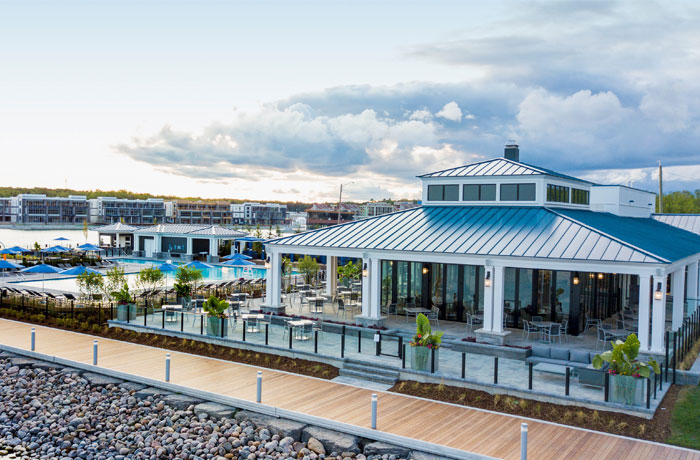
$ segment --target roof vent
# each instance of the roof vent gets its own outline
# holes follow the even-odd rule
[[[519,162],[519,145],[513,141],[509,141],[505,146],[504,153],[504,157],[509,160]]]

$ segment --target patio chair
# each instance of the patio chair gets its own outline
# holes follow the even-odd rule
[[[436,326],[439,327],[439,316],[440,310],[438,307],[435,306],[431,307],[431,311],[428,313],[426,315],[430,322],[434,320],[436,322]]]
[[[567,342],[569,340],[568,331],[568,325],[569,321],[568,319],[564,319],[561,324],[561,333],[564,338],[566,338]]]
[[[542,336],[543,340],[550,344],[554,342],[558,337],[561,344],[562,338],[561,329],[561,325],[555,323],[546,328],[542,329]]]
[[[532,333],[536,335],[540,334],[539,333],[539,328],[536,328],[538,327],[532,325],[531,322],[527,321],[528,320],[523,320],[523,325],[522,336],[524,336],[526,340],[529,340],[529,334]]]
[[[466,312],[466,326],[467,332],[472,332],[475,325],[481,325],[482,321],[481,320],[470,313]]]
[[[593,328],[593,327],[597,328],[601,326],[602,326],[602,322],[600,319],[594,318],[588,318],[587,316],[585,323],[583,331],[585,333],[589,328]]]
[[[285,325],[283,335],[283,341],[287,336],[287,334],[291,334],[292,332],[293,327],[289,324],[291,321],[297,321],[300,319],[296,317],[291,317],[293,318],[287,319],[285,321]]]
[[[543,317],[541,316],[532,316],[531,318],[531,322],[541,322],[543,321]]]
[[[338,301],[338,305],[336,313],[339,314],[341,310],[343,313],[343,318],[345,318],[347,314],[348,311],[352,311],[352,307],[346,306],[343,300],[339,298]]]
[[[313,323],[312,330],[313,334],[314,333],[318,332],[320,336],[321,335],[323,334],[323,319],[322,317]]]

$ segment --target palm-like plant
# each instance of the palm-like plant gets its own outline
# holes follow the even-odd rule
[[[203,307],[204,311],[211,317],[217,317],[226,318],[224,312],[228,309],[229,305],[225,300],[221,300],[215,296],[213,294],[208,300],[204,302]]]
[[[657,362],[651,357],[648,362],[639,361],[637,358],[640,346],[640,342],[635,334],[630,334],[625,341],[618,340],[612,343],[612,349],[605,352],[594,357],[592,364],[594,368],[600,369],[604,363],[609,363],[609,373],[617,375],[623,375],[646,378],[650,377],[652,371],[656,374],[660,374],[660,368]]]
[[[412,347],[419,346],[436,349],[440,347],[443,332],[438,332],[432,333],[432,329],[429,320],[425,315],[421,313],[416,317],[416,333],[410,343]]]

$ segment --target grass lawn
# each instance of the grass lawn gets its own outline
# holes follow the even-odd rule
[[[676,404],[673,411],[671,422],[671,435],[667,443],[689,448],[696,449],[700,449],[700,387],[685,387],[680,390]]]

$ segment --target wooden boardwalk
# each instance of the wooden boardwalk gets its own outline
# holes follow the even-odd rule
[[[503,459],[519,460],[520,438],[520,423],[526,421],[529,425],[529,459],[691,459],[700,460],[700,452],[687,450],[567,427],[472,409],[386,392],[378,392],[292,374],[263,369],[263,402],[272,406],[368,428],[370,393],[379,393],[378,430]],[[92,365],[92,339],[99,338],[99,367],[157,380],[163,380],[165,350],[37,326],[36,352]],[[172,364],[171,383],[251,401],[256,398],[256,372],[258,368],[170,351]],[[0,343],[14,347],[29,350],[30,325],[0,319]]]

